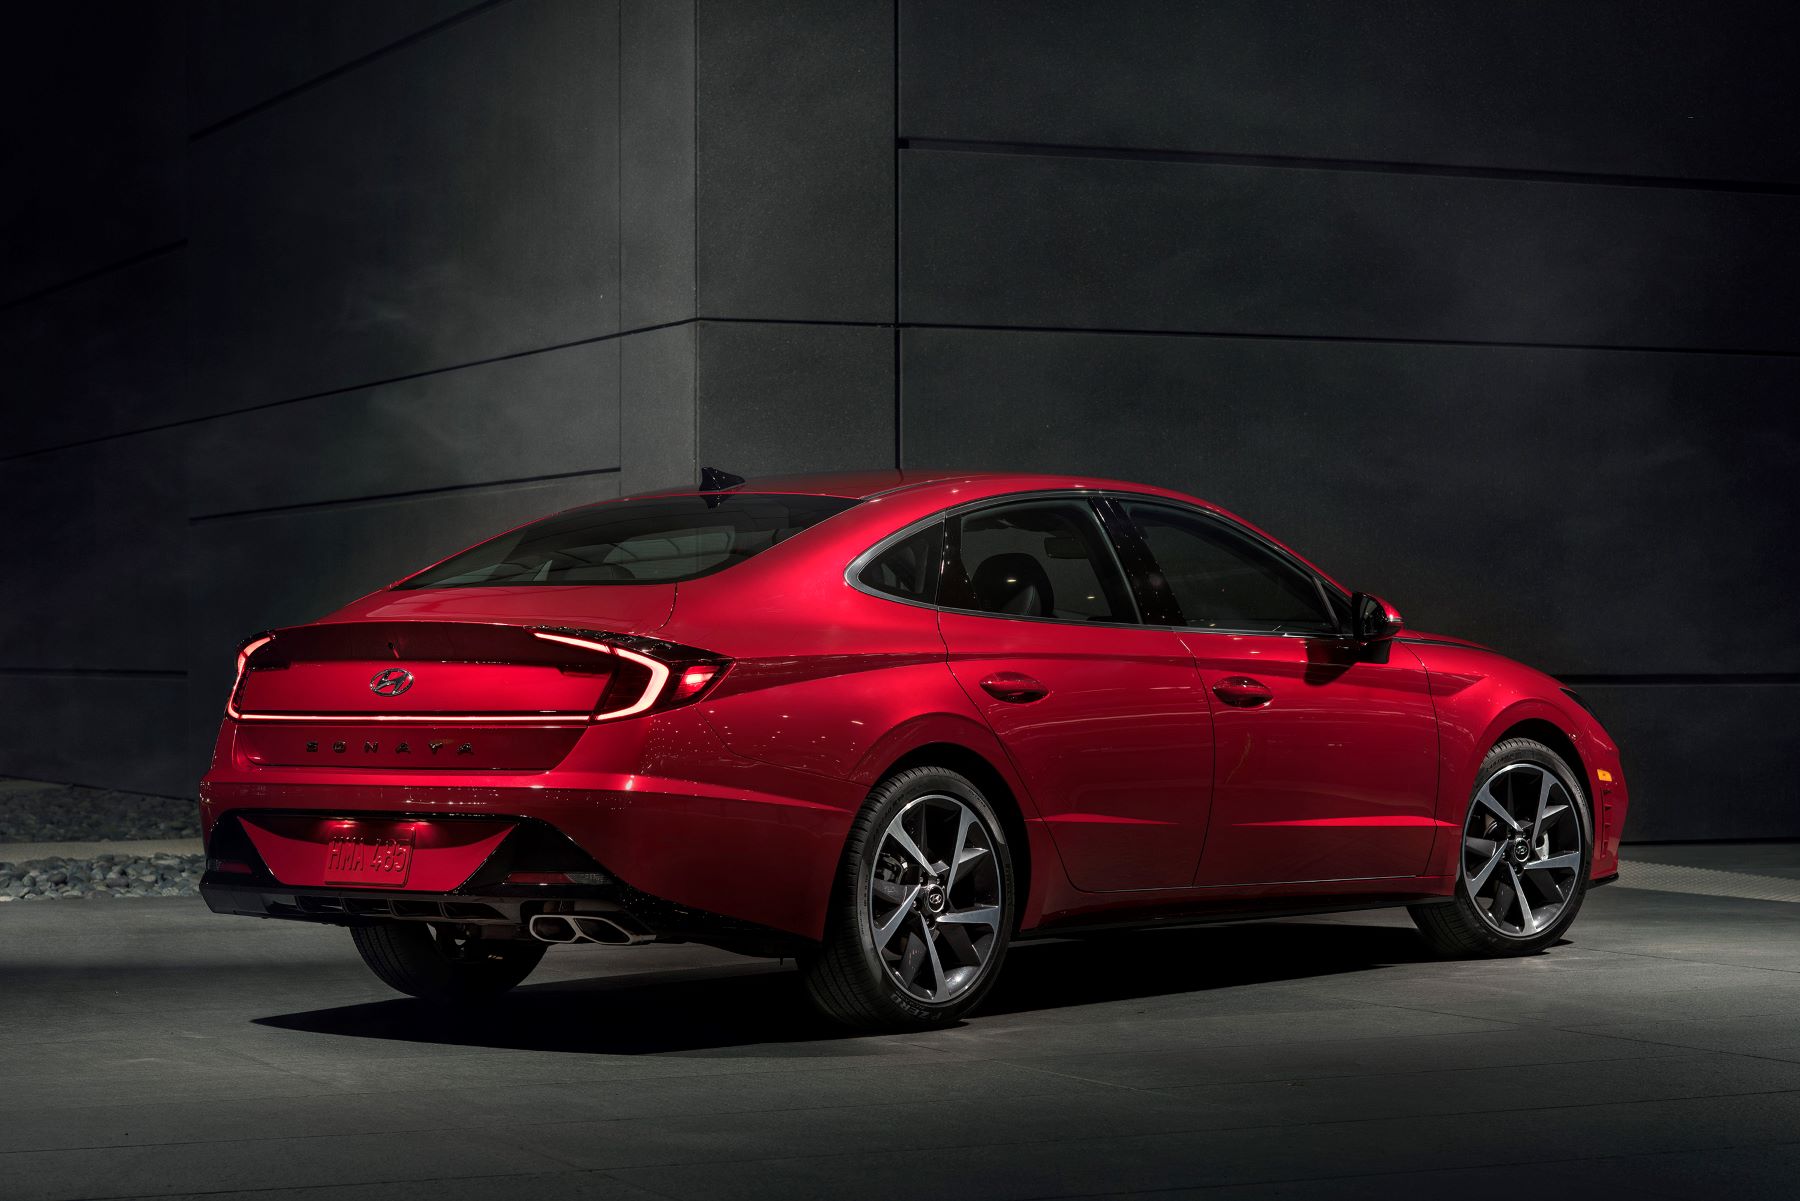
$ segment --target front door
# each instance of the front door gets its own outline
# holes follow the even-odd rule
[[[1212,702],[1216,758],[1210,826],[1194,882],[1205,885],[1256,884],[1414,876],[1425,870],[1434,837],[1438,750],[1435,714],[1424,670],[1409,648],[1391,641],[1363,647],[1344,638],[1325,587],[1312,573],[1248,531],[1217,517],[1173,505],[1125,500],[1121,506],[1147,547],[1174,603],[1201,682]]]
[[[939,618],[952,672],[999,737],[1044,820],[1075,888],[1096,892],[1188,886],[1205,832],[1213,756],[1210,710],[1189,652],[1174,630],[1143,627],[1119,565],[1088,500],[1075,496],[1006,503],[950,518]]]
[[[1367,658],[1361,649],[1334,639],[1197,633],[1186,636],[1204,684],[1214,695],[1218,763],[1210,839],[1195,882],[1203,884],[1245,884],[1415,876],[1425,869],[1438,824],[1434,817],[1437,771],[1435,718],[1423,670],[1408,648],[1390,642],[1377,647],[1385,662]]]

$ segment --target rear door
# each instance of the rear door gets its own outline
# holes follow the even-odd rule
[[[1437,739],[1435,715],[1423,668],[1408,647],[1389,641],[1364,648],[1343,636],[1329,595],[1315,575],[1254,533],[1210,514],[1171,504],[1120,498],[1119,506],[1154,559],[1153,569],[1175,607],[1162,618],[1177,622],[1212,704],[1217,753],[1210,828],[1195,880],[1209,886],[1412,876],[1424,871],[1436,831]]]
[[[1142,626],[1133,596],[1088,498],[1072,495],[1000,503],[949,517],[939,620],[952,672],[1004,744],[1054,840],[1074,886],[1090,892],[1162,888],[1188,885],[1205,831],[1214,750],[1207,703],[1187,648],[1174,631]]]

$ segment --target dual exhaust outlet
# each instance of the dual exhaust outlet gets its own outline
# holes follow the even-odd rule
[[[595,943],[615,946],[636,945],[655,941],[655,935],[624,915],[606,916],[591,914],[537,914],[528,923],[529,934],[538,941],[555,944]]]

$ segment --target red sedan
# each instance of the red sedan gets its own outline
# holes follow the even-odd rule
[[[745,482],[709,472],[701,488],[587,505],[506,532],[312,622],[247,641],[201,800],[209,859],[202,891],[214,911],[345,924],[372,970],[401,992],[446,1001],[492,994],[522,982],[552,943],[686,940],[800,961],[810,995],[828,1015],[860,1026],[944,1024],[981,1001],[1013,940],[1095,929],[1404,904],[1435,951],[1496,957],[1539,951],[1564,935],[1590,885],[1613,877],[1628,800],[1617,748],[1573,692],[1541,673],[1463,640],[1410,630],[1380,598],[1348,591],[1267,534],[1208,503],[1164,489],[1096,479],[1007,474],[886,472]]]

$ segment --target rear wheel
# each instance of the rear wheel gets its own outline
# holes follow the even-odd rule
[[[351,927],[352,939],[365,962],[382,981],[399,992],[433,1002],[449,1004],[466,1003],[497,996],[522,982],[540,962],[547,948],[543,944],[518,940],[493,940],[464,937],[455,926],[418,922],[396,922],[378,925]]]
[[[808,992],[819,1009],[831,1018],[857,1027],[922,1028],[951,1023],[979,1002],[995,981],[1009,942],[1014,918],[1014,874],[1003,826],[988,800],[969,779],[946,769],[923,767],[897,772],[875,788],[853,826],[839,872],[823,945],[803,966]]]
[[[1545,745],[1529,739],[1511,739],[1494,746],[1482,763],[1462,833],[1456,891],[1452,902],[1412,907],[1411,914],[1428,944],[1440,955],[1460,957],[1499,957],[1531,954],[1555,942],[1574,920],[1584,897],[1591,866],[1592,826],[1584,791],[1572,767]]]

